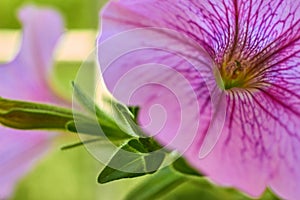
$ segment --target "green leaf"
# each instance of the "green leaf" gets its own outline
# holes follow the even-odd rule
[[[73,144],[63,146],[62,148],[61,146],[61,150],[67,150],[77,147],[82,146],[89,143],[92,143],[100,141],[100,139],[96,138],[98,139],[92,139],[90,140],[77,142]]]
[[[200,174],[197,170],[193,168],[188,164],[184,158],[180,157],[180,158],[176,160],[176,161],[172,163],[173,168],[177,171],[184,174],[198,176],[204,176]]]
[[[201,177],[189,176],[187,176],[186,182],[178,187],[174,190],[170,191],[167,191],[163,197],[162,200],[184,199],[193,200],[206,199],[219,200],[251,200],[245,196],[237,191],[236,190],[218,187],[214,185],[209,181],[205,178]]]
[[[73,82],[72,81],[72,85],[74,90],[74,94],[75,96],[85,109],[86,108],[91,114],[95,114],[98,119],[101,120],[101,124],[104,125],[113,127],[117,127],[117,125],[115,121],[106,113],[98,107],[91,97],[90,97],[82,91],[80,87],[78,86]]]
[[[67,129],[74,132],[78,132],[91,135],[99,136],[104,138],[106,137],[114,143],[116,140],[118,144],[120,140],[127,140],[133,136],[127,132],[122,128],[123,124],[127,123],[132,120],[131,118],[124,121],[120,121],[118,122],[108,114],[104,111],[99,108],[89,95],[84,92],[80,87],[73,82],[72,84],[73,86],[75,96],[85,109],[87,109],[91,115],[95,114],[95,116],[91,116],[91,119],[88,121],[83,121],[82,118],[77,119],[77,117],[75,114],[75,122],[72,122],[67,125]],[[111,101],[113,99],[108,99]],[[119,104],[123,106],[122,104],[118,103]],[[96,119],[92,119],[96,117]]]
[[[68,116],[61,115],[57,113],[52,113],[48,111],[47,112],[39,110],[17,109],[13,109],[9,111],[4,113],[0,113],[0,122],[2,125],[17,129],[26,129],[24,130],[33,129],[64,129],[65,131],[65,124],[66,124],[73,119]]]
[[[65,129],[65,125],[74,119],[71,111],[66,109],[48,105],[27,102],[17,101],[0,98],[0,122],[2,125],[17,129]]]
[[[102,139],[108,139],[115,143],[119,145],[120,144],[119,140],[127,140],[132,137],[120,129],[116,123],[108,123],[112,120],[106,115],[102,115],[102,119],[94,119],[90,117],[77,112],[67,109],[54,106],[31,102],[27,102],[5,99],[0,97],[0,123],[3,125],[11,128],[27,130],[34,129],[53,129],[66,130],[75,133],[81,132],[80,133],[102,137]],[[74,121],[74,114],[76,117],[76,121]]]
[[[153,138],[149,137],[150,138],[142,138],[134,139],[128,142],[129,145],[137,150],[142,153],[148,153],[156,151],[162,149],[161,145],[158,144]]]
[[[111,99],[109,103],[110,103],[113,111],[113,114],[115,118],[116,122],[122,130],[133,137],[136,137],[145,136],[145,134],[141,128],[136,124],[136,120],[134,119],[138,116],[134,116],[134,114],[130,112],[130,111],[127,106],[124,105]]]
[[[137,122],[138,119],[138,115],[140,110],[140,107],[136,106],[128,106],[129,111],[132,113],[133,117],[135,123],[138,124],[138,120]]]
[[[70,116],[73,116],[73,114],[72,110],[51,105],[42,104],[33,102],[20,101],[7,99],[0,97],[0,112],[3,113],[11,110],[12,109],[17,109],[21,110],[22,109],[37,110],[48,111],[52,113],[57,113]]]
[[[101,137],[104,139],[114,140],[118,139],[119,140],[125,139],[124,140],[132,138],[130,136],[117,127],[112,127],[108,126],[105,124],[101,124],[101,121],[96,121],[91,119],[88,121],[84,119],[79,120],[75,121],[77,122],[71,121],[66,124],[66,129],[70,131],[71,132],[84,134],[96,136]]]
[[[163,196],[162,200],[184,199],[193,200],[198,200],[200,196],[202,200],[203,199],[223,200],[225,199],[232,200],[252,200],[254,199],[238,190],[233,188],[223,187],[213,184],[207,177],[186,176],[187,181],[175,190],[168,192]],[[258,199],[263,200],[280,200],[268,190]]]
[[[99,175],[98,180],[99,183],[105,183],[125,178],[131,178],[153,173],[160,167],[165,157],[165,152],[160,151],[152,152],[148,150],[153,150],[157,149],[157,144],[153,142],[153,138],[144,138],[142,139],[133,139],[121,147],[112,158],[108,164]],[[145,144],[151,144],[154,146],[145,146]],[[144,141],[149,140],[148,143]],[[130,152],[131,154],[127,153]]]
[[[171,168],[167,167],[152,175],[143,183],[133,190],[127,195],[125,199],[128,200],[149,200],[156,199],[175,189],[180,185],[186,182],[186,178],[183,176],[174,172]]]
[[[168,167],[161,170],[144,180],[144,182],[139,185],[127,194],[125,200],[146,200],[159,199],[163,200],[184,199],[192,200],[205,199],[221,200],[225,199],[236,200],[248,200],[253,199],[237,190],[232,188],[220,187],[211,183],[208,179],[204,177],[188,176],[184,176],[184,174],[175,172],[172,167]],[[262,200],[280,200],[268,190],[259,198]]]
[[[270,189],[267,189],[260,199],[261,200],[280,200],[280,198],[278,197],[273,193],[272,192]]]
[[[111,130],[118,132],[128,135],[130,137],[137,137],[147,135],[143,131],[137,124],[137,120],[139,109],[139,107],[132,106],[128,107],[117,101],[112,98],[107,97],[103,97],[103,100],[107,103],[107,107],[111,108],[111,115],[102,110],[95,104],[94,100],[77,85],[73,82],[72,84],[74,89],[74,93],[80,104],[89,111],[89,113],[96,115],[100,122],[101,126],[104,130],[104,132],[109,133],[108,135],[110,138]],[[109,129],[107,132],[105,130]],[[97,124],[99,123],[94,123]]]

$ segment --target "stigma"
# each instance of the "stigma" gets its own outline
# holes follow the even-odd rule
[[[242,61],[235,59],[232,60],[224,62],[218,67],[219,69],[220,74],[223,87],[223,89],[228,90],[235,88],[244,88],[246,87],[249,80],[249,76],[248,71],[249,67],[245,61]]]

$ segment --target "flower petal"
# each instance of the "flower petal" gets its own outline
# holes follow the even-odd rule
[[[137,105],[141,108],[139,121],[149,133],[156,136],[159,141],[170,148],[175,147],[182,152],[188,147],[196,134],[201,121],[202,125],[201,130],[206,128],[209,114],[199,116],[200,105],[203,113],[210,113],[209,89],[204,77],[211,70],[206,66],[212,59],[200,49],[193,51],[196,47],[187,48],[183,48],[182,43],[177,41],[178,35],[172,31],[152,29],[141,29],[123,33],[99,43],[99,59],[104,79],[109,89],[116,98],[124,103],[131,105]],[[186,51],[191,52],[198,52],[193,56],[185,57]],[[202,74],[193,66],[203,66]],[[198,88],[198,93],[193,92]],[[189,124],[192,119],[193,125]],[[147,41],[143,40],[146,36]],[[184,37],[180,37],[184,41]],[[192,42],[187,40],[185,42]]]
[[[41,131],[23,131],[8,129],[10,128],[0,127],[1,134],[0,137],[0,157],[1,155],[0,164],[0,172],[1,176],[0,185],[0,194],[1,198],[7,199],[12,195],[17,184],[22,177],[32,169],[32,168],[47,151],[50,147],[50,143],[51,135]]]
[[[138,28],[147,28],[151,27],[172,29],[194,40],[196,44],[201,46],[209,55],[195,53],[199,48],[193,48],[191,42],[184,42],[177,38],[180,55],[184,55],[192,60],[193,67],[199,70],[202,77],[189,72],[189,65],[181,65],[184,69],[182,73],[190,83],[198,79],[200,83],[210,83],[208,77],[214,77],[210,70],[206,71],[213,63],[208,57],[218,64],[224,58],[225,54],[238,54],[254,63],[258,78],[266,86],[260,91],[256,88],[252,88],[250,92],[246,90],[242,92],[230,93],[227,98],[227,120],[220,139],[211,153],[203,160],[198,159],[199,150],[202,144],[207,129],[199,129],[196,139],[185,154],[191,163],[206,173],[215,181],[223,185],[232,186],[239,188],[256,197],[260,195],[267,186],[271,186],[276,192],[286,198],[295,198],[300,195],[296,188],[300,182],[299,158],[298,124],[299,120],[299,61],[299,34],[300,28],[299,1],[284,1],[280,0],[270,1],[226,0],[182,1],[178,0],[154,1],[145,0],[141,1],[121,0],[117,2],[111,1],[102,13],[102,31],[99,43],[103,42],[113,36],[122,35],[122,32]],[[103,76],[111,92],[120,79],[137,65],[153,62],[167,65],[174,69],[181,68],[173,66],[179,63],[173,58],[164,59],[153,51],[135,53],[130,53],[135,56],[126,55],[123,63],[118,60],[112,63],[112,70]],[[164,78],[164,73],[160,74],[154,70],[141,72],[123,82],[117,96],[122,100],[129,88],[137,88],[140,80],[144,83],[151,80],[161,78],[166,82],[172,82],[172,78]],[[133,35],[116,42],[118,48],[135,43],[144,44],[154,42],[148,34]],[[163,90],[158,87],[149,87],[145,95],[137,95],[139,104],[146,107],[156,94],[165,94]],[[196,86],[191,84],[198,97],[199,105],[203,105],[203,98],[209,97],[209,89],[202,93],[198,91]],[[162,42],[159,48],[174,50],[170,46],[175,42]],[[166,96],[162,100],[167,108],[172,107],[173,103]],[[210,115],[212,111],[204,112],[200,111],[200,115]],[[194,61],[195,57],[199,58],[202,62]],[[178,119],[171,122],[175,124],[179,123]],[[142,112],[142,119],[148,115]],[[208,61],[207,65],[203,65],[204,60]],[[101,44],[98,52],[101,54]],[[107,51],[107,57],[112,53]],[[105,58],[100,56],[100,62]],[[168,129],[164,131],[173,131],[173,129]],[[166,137],[168,141],[172,137]],[[195,118],[191,117],[190,122]]]
[[[20,19],[24,26],[23,40],[20,51],[14,60],[11,62],[0,66],[0,96],[7,98],[30,101],[59,103],[57,98],[52,94],[47,81],[50,70],[53,65],[52,60],[54,48],[63,30],[63,24],[59,15],[52,10],[46,9],[40,9],[31,6],[23,8],[20,12]],[[0,172],[1,176],[0,183],[0,198],[8,198],[12,193],[16,184],[30,169],[45,152],[49,148],[50,139],[54,135],[41,131],[21,131],[9,129],[10,128],[0,127]]]
[[[53,56],[54,47],[63,31],[63,24],[59,15],[55,11],[44,9],[38,9],[32,6],[30,6],[20,10],[19,17],[24,26],[23,38],[20,50],[13,61],[9,63],[0,66],[1,71],[0,78],[1,82],[0,93],[3,98],[21,99],[35,101],[51,102],[56,99],[48,89],[49,87],[48,80],[53,64],[52,60]]]
[[[241,2],[240,7],[244,9],[241,13],[248,13],[249,21],[246,29],[240,28],[240,41],[246,53],[256,66],[261,67],[255,69],[257,73],[256,78],[262,86],[254,86],[245,91],[237,91],[228,96],[227,111],[228,117],[221,138],[213,152],[204,160],[196,161],[191,153],[188,157],[190,161],[203,170],[213,179],[220,183],[240,188],[254,196],[259,196],[266,186],[270,186],[276,193],[285,198],[296,199],[300,194],[297,188],[300,182],[299,157],[300,152],[299,145],[299,126],[300,108],[298,103],[300,98],[299,75],[300,38],[299,33],[300,28],[299,1],[293,2],[289,1],[257,2]],[[245,24],[247,18],[240,17],[241,24]],[[241,38],[245,39],[244,45]]]

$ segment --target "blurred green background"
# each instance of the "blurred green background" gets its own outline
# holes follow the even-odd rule
[[[0,0],[0,28],[7,28],[11,29],[20,28],[20,24],[16,17],[17,11],[22,5],[31,4],[46,6],[49,6],[54,8],[61,12],[65,19],[67,28],[72,29],[92,29],[90,28],[96,29],[98,25],[98,13],[99,9],[103,6],[106,1],[104,0]]]

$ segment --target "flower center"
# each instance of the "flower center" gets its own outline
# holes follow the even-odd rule
[[[227,90],[231,89],[232,88],[243,88],[246,86],[247,80],[247,66],[245,63],[241,62],[238,60],[231,60],[233,61],[225,62],[223,63],[220,68],[220,73],[223,84],[224,89]]]

